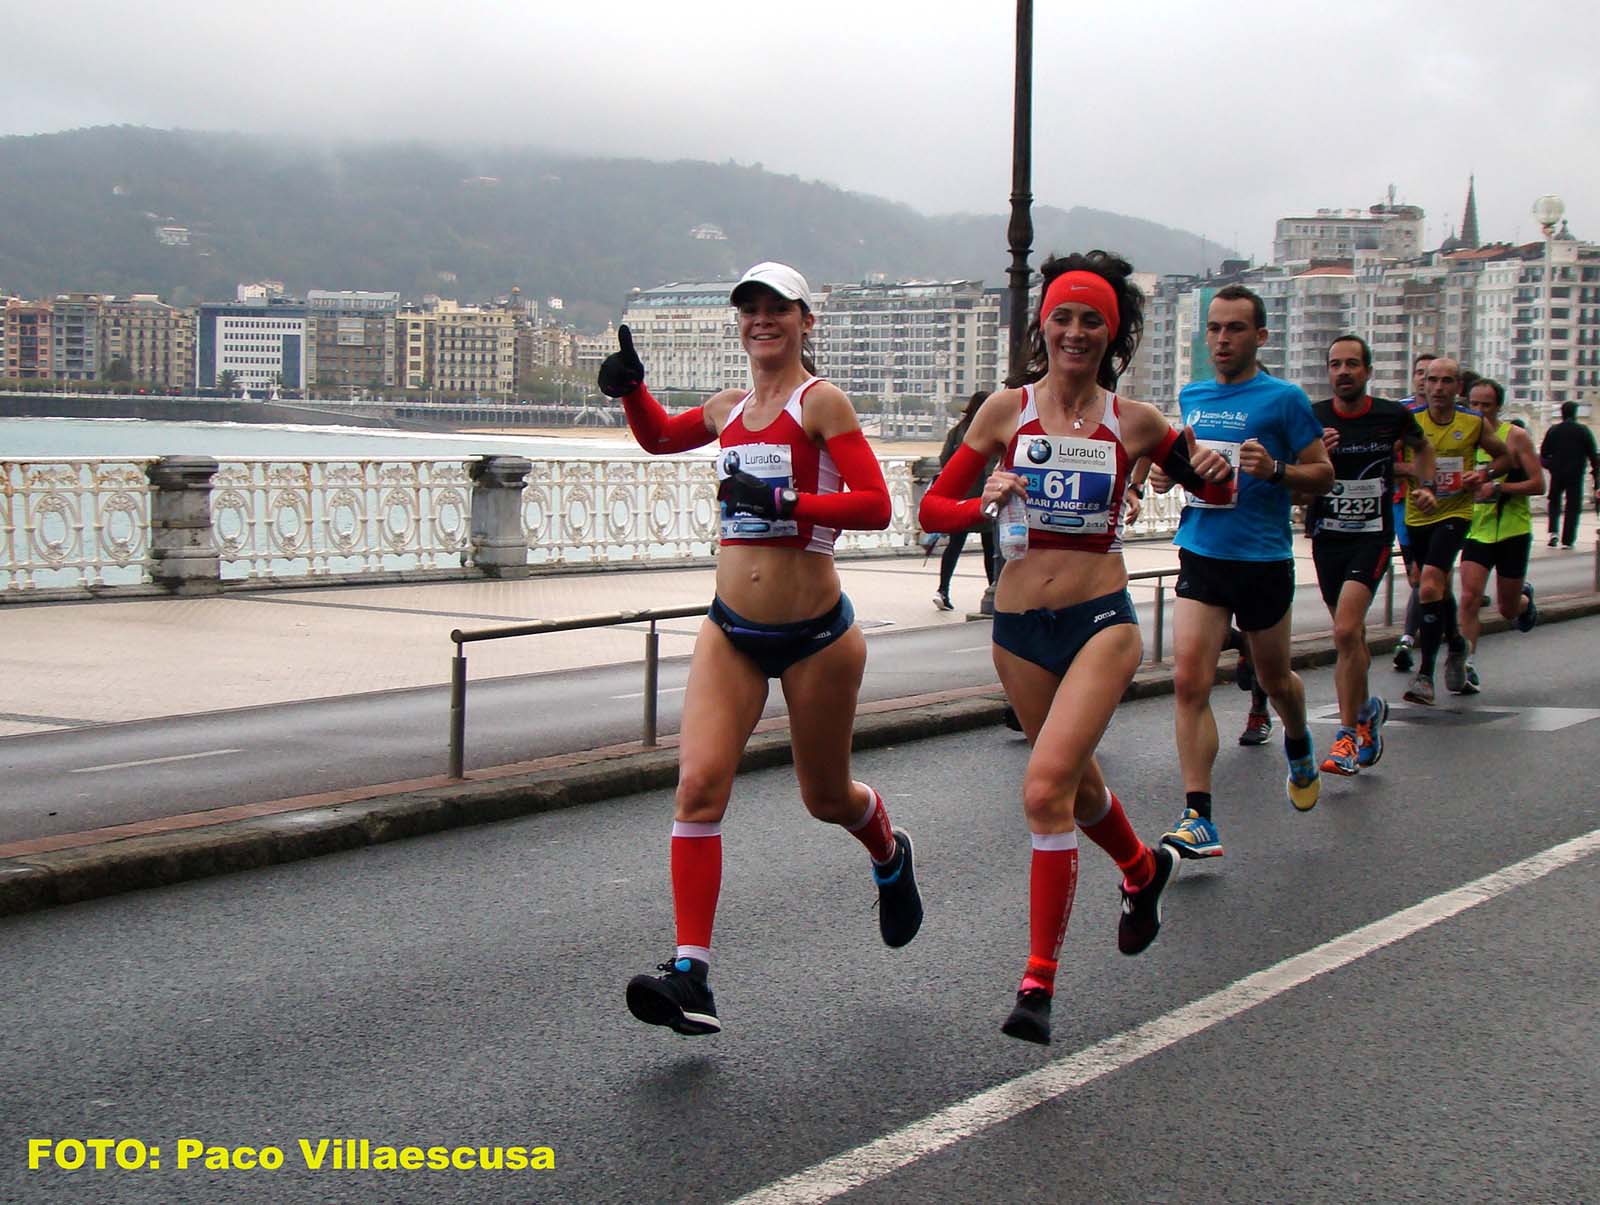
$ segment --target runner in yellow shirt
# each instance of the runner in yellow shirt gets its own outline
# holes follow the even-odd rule
[[[1459,624],[1470,649],[1462,693],[1477,694],[1481,684],[1473,658],[1482,626],[1479,614],[1491,569],[1497,574],[1496,597],[1499,613],[1522,632],[1530,631],[1538,619],[1533,584],[1526,580],[1532,541],[1530,498],[1544,493],[1544,476],[1537,452],[1527,431],[1499,419],[1505,390],[1497,381],[1483,379],[1473,385],[1468,399],[1486,423],[1507,446],[1513,460],[1503,480],[1489,480],[1478,486],[1471,524],[1460,567],[1462,590]],[[1479,467],[1487,465],[1488,451],[1479,450]]]
[[[1447,643],[1446,686],[1457,693],[1465,687],[1467,648],[1457,625],[1457,606],[1449,581],[1470,527],[1475,490],[1488,476],[1476,466],[1479,447],[1494,457],[1493,470],[1510,466],[1506,444],[1486,426],[1478,413],[1457,405],[1460,371],[1457,361],[1441,356],[1429,362],[1424,380],[1426,408],[1415,415],[1425,437],[1435,450],[1434,480],[1416,482],[1408,494],[1406,516],[1414,562],[1422,567],[1419,591],[1421,620],[1421,667],[1402,697],[1409,702],[1430,706],[1435,702],[1434,674],[1440,643]]]

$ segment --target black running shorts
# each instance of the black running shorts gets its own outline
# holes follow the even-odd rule
[[[1375,592],[1391,560],[1391,546],[1383,536],[1350,536],[1322,535],[1312,540],[1313,558],[1322,597],[1330,610],[1336,608],[1345,581],[1354,581]]]
[[[1294,591],[1294,563],[1292,559],[1277,561],[1248,561],[1207,557],[1179,548],[1180,570],[1175,590],[1178,597],[1225,609],[1235,617],[1238,627],[1245,632],[1261,631],[1272,627],[1288,612]]]
[[[1462,562],[1470,562],[1484,566],[1505,579],[1522,580],[1526,578],[1532,543],[1531,532],[1490,543],[1469,540],[1465,543],[1462,554]]]
[[[1409,525],[1410,544],[1413,563],[1422,567],[1434,567],[1447,574],[1452,570],[1465,542],[1470,522],[1465,518],[1451,518],[1428,524]]]

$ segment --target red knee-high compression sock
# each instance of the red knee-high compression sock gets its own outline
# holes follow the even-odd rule
[[[1154,859],[1152,851],[1134,832],[1117,797],[1108,787],[1106,794],[1106,806],[1099,817],[1091,820],[1078,819],[1078,827],[1087,837],[1111,856],[1123,873],[1129,889],[1136,890],[1146,885],[1154,873]]]
[[[709,963],[712,931],[719,894],[722,869],[722,843],[719,822],[703,823],[674,821],[672,832],[670,864],[676,925],[677,957],[697,959]]]
[[[869,793],[869,804],[859,819],[846,829],[866,847],[872,860],[876,865],[883,866],[893,860],[898,851],[886,807],[880,794],[869,785],[862,783]]]
[[[1076,831],[1058,834],[1033,834],[1030,880],[1030,950],[1026,971],[1021,984],[1022,989],[1041,988],[1053,995],[1059,951],[1067,929],[1077,881],[1078,853]]]

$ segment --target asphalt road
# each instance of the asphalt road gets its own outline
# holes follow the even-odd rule
[[[851,1200],[1594,1200],[1600,1169],[1593,1142],[1600,994],[1590,932],[1600,908],[1600,816],[1593,779],[1600,671],[1578,651],[1600,636],[1600,617],[1487,641],[1480,655],[1486,693],[1423,713],[1397,705],[1383,763],[1353,780],[1329,781],[1314,812],[1296,814],[1282,797],[1282,750],[1224,745],[1217,771],[1217,814],[1228,855],[1185,871],[1170,893],[1162,937],[1137,960],[1117,955],[1115,867],[1089,846],[1064,955],[1053,1047],[1024,1046],[998,1034],[1025,957],[1027,839],[1018,799],[1026,745],[997,728],[871,751],[855,763],[914,835],[929,920],[905,951],[879,945],[864,857],[854,840],[805,819],[786,768],[741,778],[725,831],[726,865],[713,976],[725,1032],[691,1040],[633,1022],[621,1002],[625,979],[670,954],[666,791],[0,920],[0,1028],[8,1035],[0,1096],[0,1199],[35,1201],[706,1201],[734,1199],[799,1176],[767,1201],[825,1198],[819,1164],[875,1176],[847,1195]],[[1124,705],[1101,748],[1106,770],[1141,832],[1154,836],[1177,812],[1170,699]],[[295,1143],[340,1135],[382,1144],[549,1146],[554,1171],[306,1171]],[[27,1138],[130,1137],[163,1148],[160,1170],[28,1171]],[[216,1145],[283,1146],[285,1165],[276,1171],[177,1170],[176,1145],[185,1136]],[[1243,696],[1226,686],[1214,697],[1225,734],[1243,719]],[[1329,670],[1305,675],[1319,715],[1333,699]],[[1578,839],[1539,867],[1505,868]]]
[[[448,768],[449,690],[432,687],[90,727],[0,739],[0,842],[23,840],[188,812],[444,774]],[[639,739],[643,712],[641,666],[634,664],[471,682],[468,689],[466,763],[469,770]],[[968,686],[995,685],[987,623],[909,630],[882,627],[863,614],[870,652],[861,697],[872,701]],[[689,661],[682,657],[661,663],[658,725],[661,733],[676,732]],[[1537,566],[1542,589],[1549,595],[1586,589],[1593,583],[1588,558],[1554,558]],[[1294,623],[1299,632],[1326,631],[1329,618],[1313,581],[1297,590]],[[1135,584],[1135,596],[1144,626],[1147,653],[1154,653],[1153,587]],[[774,688],[767,715],[783,713],[781,692]],[[1373,622],[1383,621],[1382,593],[1374,603]],[[671,623],[693,633],[695,620]],[[1169,626],[1173,599],[1168,591],[1166,614]],[[1170,658],[1170,630],[1164,646]]]

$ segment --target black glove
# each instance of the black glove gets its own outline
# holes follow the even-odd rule
[[[769,520],[789,517],[793,512],[796,496],[793,490],[773,486],[760,478],[743,471],[738,471],[723,479],[719,486],[718,497],[729,513],[755,516]]]
[[[617,329],[620,350],[611,354],[602,362],[598,374],[597,384],[601,392],[610,397],[619,398],[630,394],[644,381],[645,373],[644,367],[634,348],[630,328],[624,324]]]

